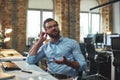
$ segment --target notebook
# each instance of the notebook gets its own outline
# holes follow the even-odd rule
[[[10,61],[6,61],[8,62],[2,62],[3,69],[6,71],[13,70],[21,70],[16,64]]]
[[[6,73],[0,72],[0,80],[4,80],[11,79],[15,77],[15,75],[13,75]]]

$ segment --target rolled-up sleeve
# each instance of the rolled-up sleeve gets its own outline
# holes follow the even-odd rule
[[[30,56],[29,53],[26,60],[28,62],[26,63],[33,64],[37,63],[36,56]]]
[[[32,56],[28,54],[27,57],[26,61],[28,62],[26,63],[33,64],[34,64],[40,61],[45,55],[43,49],[41,49],[38,51],[39,52],[35,54],[37,55],[32,55]]]

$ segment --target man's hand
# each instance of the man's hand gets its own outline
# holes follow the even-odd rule
[[[77,61],[73,61],[67,60],[68,59],[64,56],[63,55],[62,60],[56,60],[54,57],[53,60],[58,64],[65,64],[75,69],[79,69],[80,65]]]
[[[40,37],[38,41],[34,44],[29,52],[30,55],[35,55],[37,52],[39,48],[43,43],[46,39],[47,37],[47,33],[43,32],[40,34]]]
[[[67,60],[65,56],[62,56],[62,60],[58,60],[54,58],[52,59],[58,64],[64,64],[68,61]]]
[[[47,33],[43,32],[40,34],[40,41],[44,42],[45,41],[47,37]]]

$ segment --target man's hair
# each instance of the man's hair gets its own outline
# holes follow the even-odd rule
[[[47,18],[44,22],[43,25],[44,29],[46,26],[44,25],[48,22],[53,21],[57,22],[55,23],[58,24],[58,22],[51,18]]]

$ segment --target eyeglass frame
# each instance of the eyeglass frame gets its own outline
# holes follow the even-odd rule
[[[53,24],[55,25],[45,27],[48,29],[52,29],[54,26],[54,28],[58,28],[58,24]]]

